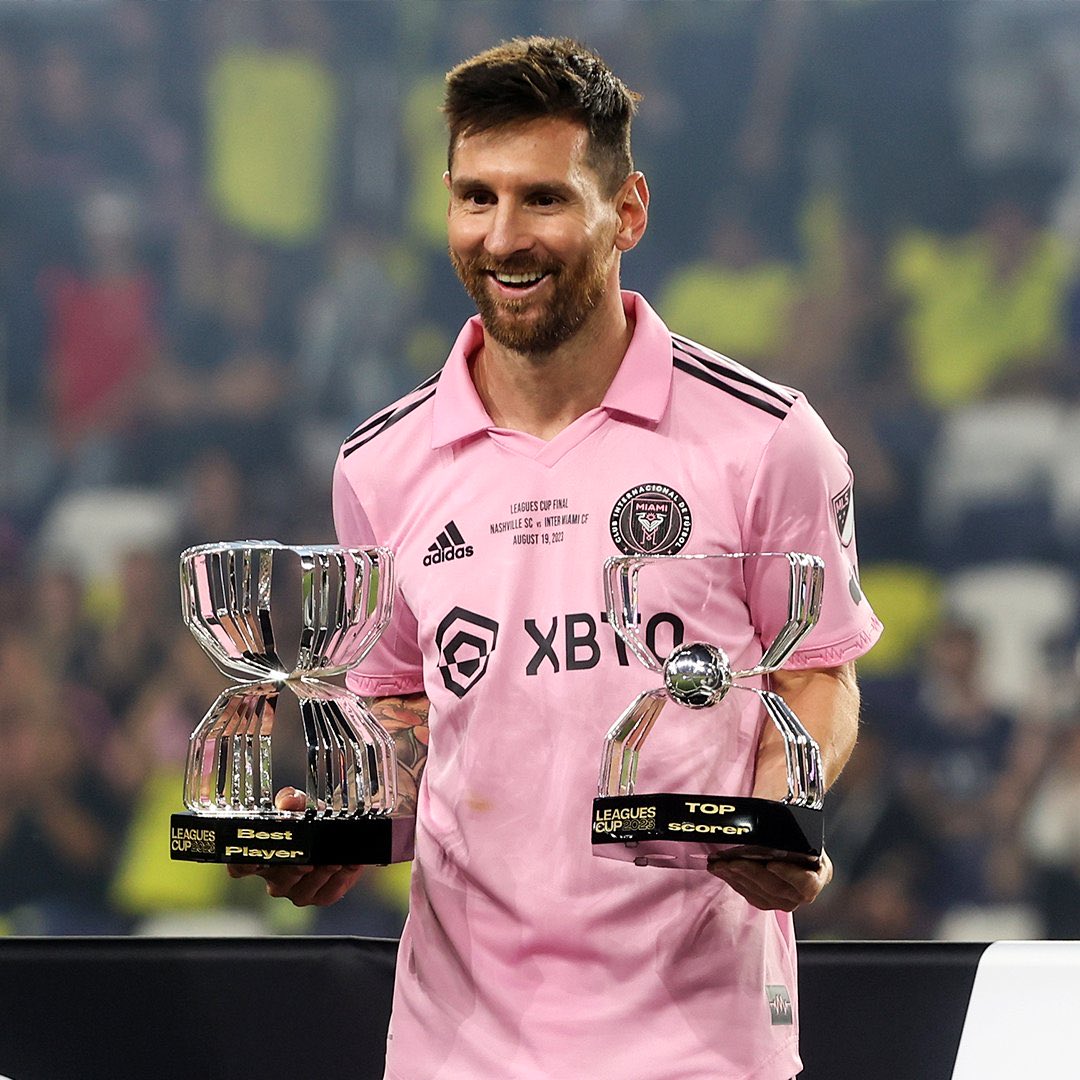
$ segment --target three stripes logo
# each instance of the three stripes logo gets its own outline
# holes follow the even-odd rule
[[[422,563],[426,567],[458,559],[468,558],[474,555],[474,547],[466,543],[455,522],[451,519],[437,536],[435,542],[430,545]]]

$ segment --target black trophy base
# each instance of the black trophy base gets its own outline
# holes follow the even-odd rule
[[[383,865],[409,860],[413,857],[414,816],[363,816],[348,818],[250,816],[213,816],[184,812],[171,815],[170,842],[171,858],[175,860],[210,863],[322,865]]]
[[[672,793],[598,797],[593,802],[592,841],[594,855],[647,865],[686,869],[703,868],[708,861],[719,858],[745,858],[786,861],[817,867],[823,849],[824,821],[823,811],[758,798]]]

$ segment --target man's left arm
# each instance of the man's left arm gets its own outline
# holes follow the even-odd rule
[[[854,661],[836,667],[774,672],[771,688],[781,695],[820,747],[826,788],[837,778],[855,746],[858,725],[859,697]],[[825,852],[817,869],[777,860],[768,862],[747,859],[717,860],[709,865],[709,871],[726,882],[753,906],[760,909],[792,911],[804,904],[812,902],[832,878],[832,865]],[[772,722],[764,725],[757,756],[753,796],[775,800],[783,799],[788,789],[784,742]]]

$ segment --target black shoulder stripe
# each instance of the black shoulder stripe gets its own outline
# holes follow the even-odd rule
[[[381,413],[366,421],[349,435],[344,443],[345,447],[369,431],[382,424],[399,409],[401,403],[396,403]],[[441,371],[438,371],[409,392],[406,398],[432,385],[438,381]]]
[[[441,368],[415,387],[410,393],[415,393],[434,385],[438,382],[442,372]]]
[[[377,429],[358,441],[354,442],[343,451],[343,456],[347,457],[352,453],[368,443],[434,396],[436,390],[432,389],[421,397],[410,404],[393,412],[384,421]]]
[[[788,413],[771,402],[741,391],[713,376],[703,369],[682,359],[677,358],[672,362],[676,368],[744,402],[760,409],[782,420]]]
[[[673,334],[673,344],[675,349],[680,350],[685,357],[703,364],[715,373],[753,388],[772,397],[789,407],[794,404],[794,398],[782,392],[776,385],[765,379],[750,372],[735,363],[725,364],[720,357],[701,346]]]
[[[367,421],[350,434],[345,441],[346,446],[386,420],[394,413],[396,407],[391,407],[383,412],[378,414]]]

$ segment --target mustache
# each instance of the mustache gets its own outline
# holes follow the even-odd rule
[[[559,273],[561,268],[556,265],[546,264],[538,264],[534,262],[514,259],[498,262],[480,258],[461,260],[461,265],[470,272],[479,273],[528,274],[554,274]]]

